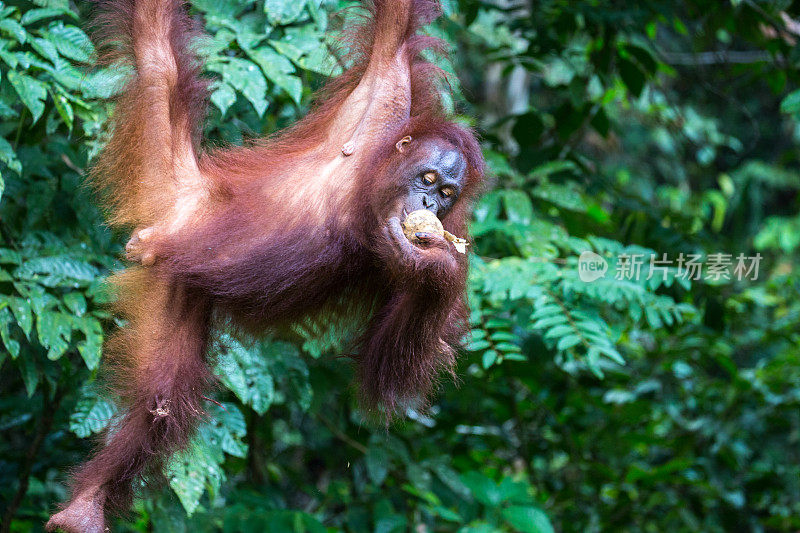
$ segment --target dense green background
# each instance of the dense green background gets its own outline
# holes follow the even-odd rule
[[[436,60],[450,73],[448,107],[480,132],[489,168],[489,186],[475,209],[470,284],[473,336],[460,361],[458,385],[445,381],[429,413],[414,413],[389,429],[363,424],[349,386],[353,369],[337,355],[340,335],[299,329],[309,340],[300,346],[269,340],[256,344],[221,336],[217,369],[222,385],[207,406],[211,416],[190,450],[172,462],[169,485],[140,502],[118,531],[553,531],[796,531],[800,526],[800,346],[797,260],[800,241],[800,94],[798,85],[800,6],[789,1],[725,0],[678,2],[447,0],[444,16],[428,30],[452,44],[452,61]],[[103,143],[105,121],[114,108],[106,100],[119,86],[121,71],[91,69],[94,52],[85,32],[91,6],[66,0],[0,1],[0,299],[0,530],[37,531],[65,492],[65,471],[88,455],[94,435],[107,425],[115,409],[99,393],[96,381],[103,337],[116,323],[106,310],[105,275],[117,268],[125,236],[109,233],[90,194],[82,186],[85,170]],[[238,142],[288,125],[307,110],[311,91],[337,70],[334,13],[347,3],[336,0],[192,0],[211,38],[197,44],[215,81],[206,135],[213,142]],[[671,269],[666,279],[615,280],[613,259],[621,254],[721,253],[763,256],[757,281],[683,281]],[[612,269],[602,281],[583,283],[577,277],[576,256],[587,249],[607,256]]]

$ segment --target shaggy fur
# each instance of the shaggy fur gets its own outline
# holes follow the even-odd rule
[[[359,314],[364,324],[354,352],[364,408],[388,418],[425,399],[440,372],[452,372],[456,344],[466,328],[466,258],[441,241],[404,256],[384,229],[408,190],[408,169],[426,157],[425,143],[458,149],[467,161],[468,173],[461,196],[442,222],[450,233],[465,236],[469,204],[482,178],[483,162],[474,134],[444,117],[435,86],[439,71],[420,57],[420,51],[441,43],[416,31],[439,12],[436,2],[425,0],[374,0],[361,27],[353,31],[348,70],[322,90],[311,113],[284,133],[243,146],[202,153],[199,142],[206,92],[198,61],[187,46],[195,29],[179,0],[102,0],[101,24],[108,58],[128,60],[136,71],[117,103],[110,139],[91,176],[107,204],[112,225],[135,227],[132,256],[152,265],[135,267],[116,277],[119,311],[129,322],[108,344],[106,356],[124,415],[113,427],[99,452],[76,472],[71,501],[47,523],[50,530],[103,531],[106,511],[124,510],[131,504],[133,480],[159,471],[166,458],[186,445],[202,415],[201,397],[213,381],[205,361],[212,316],[228,317],[256,334],[330,312]],[[395,144],[406,135],[414,139],[400,151]]]

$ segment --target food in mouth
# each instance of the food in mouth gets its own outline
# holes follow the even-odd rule
[[[408,214],[402,224],[404,233],[407,239],[413,243],[417,243],[420,241],[417,236],[418,233],[426,233],[435,234],[443,237],[454,244],[457,251],[461,253],[466,253],[466,247],[468,244],[466,240],[455,236],[445,230],[441,222],[434,213],[426,209],[419,209]]]

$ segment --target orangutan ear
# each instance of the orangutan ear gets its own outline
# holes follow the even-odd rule
[[[405,145],[409,144],[412,140],[412,136],[405,136],[397,142],[395,146],[398,152],[403,153]]]

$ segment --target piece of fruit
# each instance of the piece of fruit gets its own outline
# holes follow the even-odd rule
[[[466,240],[455,236],[443,229],[441,221],[430,211],[426,209],[420,209],[409,213],[403,222],[403,230],[406,237],[412,242],[420,242],[415,233],[432,233],[442,236],[453,244],[457,251],[463,254],[466,253],[466,247],[468,244]]]
[[[442,236],[444,235],[444,230],[441,221],[430,211],[426,209],[421,209],[410,212],[403,222],[403,230],[406,237],[412,242],[419,242],[415,233],[433,233]]]

